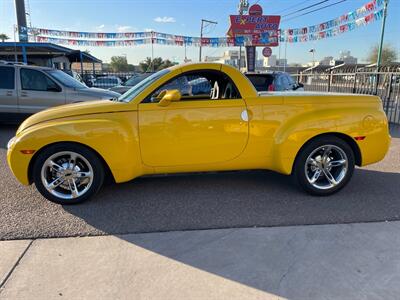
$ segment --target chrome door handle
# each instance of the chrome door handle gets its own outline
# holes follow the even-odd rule
[[[6,96],[13,96],[13,92],[11,91],[7,91],[6,94]]]
[[[241,119],[246,122],[247,122],[249,121],[249,117],[247,109],[246,109],[242,111],[241,114]]]
[[[25,92],[21,92],[21,97],[28,97],[28,94]]]

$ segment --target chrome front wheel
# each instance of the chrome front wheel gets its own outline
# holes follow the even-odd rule
[[[93,182],[93,169],[89,161],[80,154],[70,151],[62,151],[54,154],[47,159],[43,165],[41,171],[41,179],[44,186],[48,192],[61,199],[72,199],[77,198],[85,194],[90,188]]]
[[[90,149],[84,146],[75,144],[66,143],[51,146],[41,151],[36,159],[32,169],[33,179],[37,188],[42,195],[49,200],[61,204],[73,204],[85,201],[96,193],[102,185],[104,180],[104,169],[103,164],[97,155]]]

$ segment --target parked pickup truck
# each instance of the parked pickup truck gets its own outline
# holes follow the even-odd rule
[[[383,159],[388,150],[390,142],[388,123],[379,98],[374,96],[360,95],[299,93],[293,92],[270,92],[259,94],[249,80],[237,70],[227,65],[200,63],[172,67],[149,76],[116,100],[107,100],[74,104],[46,110],[30,117],[20,126],[14,138],[8,143],[8,163],[13,173],[21,183],[27,185],[34,183],[43,196],[56,203],[69,204],[81,202],[98,192],[105,178],[109,177],[117,183],[129,181],[143,175],[156,174],[251,169],[266,169],[293,176],[300,187],[314,195],[329,195],[338,191],[346,185],[352,176],[355,165],[363,166],[377,162]],[[180,78],[186,82],[207,80],[212,87],[211,93],[206,94],[200,89],[191,89],[191,93],[185,95],[176,87],[172,90],[164,89],[173,81]]]

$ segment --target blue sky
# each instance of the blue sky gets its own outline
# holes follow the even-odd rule
[[[167,33],[198,36],[200,29],[200,20],[203,18],[218,21],[217,25],[206,29],[206,36],[224,36],[229,26],[228,14],[236,14],[238,0],[29,0],[32,26],[64,30],[113,32],[122,31],[141,31],[150,29]],[[370,48],[379,41],[381,22],[377,22],[340,36],[315,42],[287,44],[287,57],[290,62],[298,62],[302,63],[312,60],[309,51],[312,47],[316,49],[316,58],[321,59],[326,56],[338,57],[340,50],[349,50],[363,62]],[[301,17],[282,23],[281,28],[297,28],[317,24],[329,20],[356,9],[365,4],[369,0],[347,0],[341,4]],[[90,50],[93,55],[97,56],[107,63],[112,55],[127,55],[129,63],[136,63],[151,55],[150,45],[131,48],[83,48]],[[400,0],[390,0],[385,41],[395,47],[400,58]],[[263,6],[264,14],[284,14],[317,2],[319,0],[259,0],[259,4]],[[13,37],[13,26],[16,22],[14,4],[14,0],[0,0],[0,31]],[[172,59],[181,62],[184,57],[184,48],[158,45],[154,47],[154,55]],[[203,48],[203,56],[220,56],[226,48]],[[194,60],[198,60],[198,47],[187,47],[187,56]],[[273,54],[279,55],[279,48],[273,48]],[[281,47],[281,57],[284,57],[284,47]],[[325,4],[337,2],[337,0],[331,0]],[[251,4],[257,2],[249,0]]]

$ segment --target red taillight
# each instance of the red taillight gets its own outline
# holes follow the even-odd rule
[[[365,139],[367,137],[365,136],[358,136],[353,138],[357,141],[361,141]]]
[[[268,91],[275,91],[275,88],[274,84],[270,84],[268,88]]]

